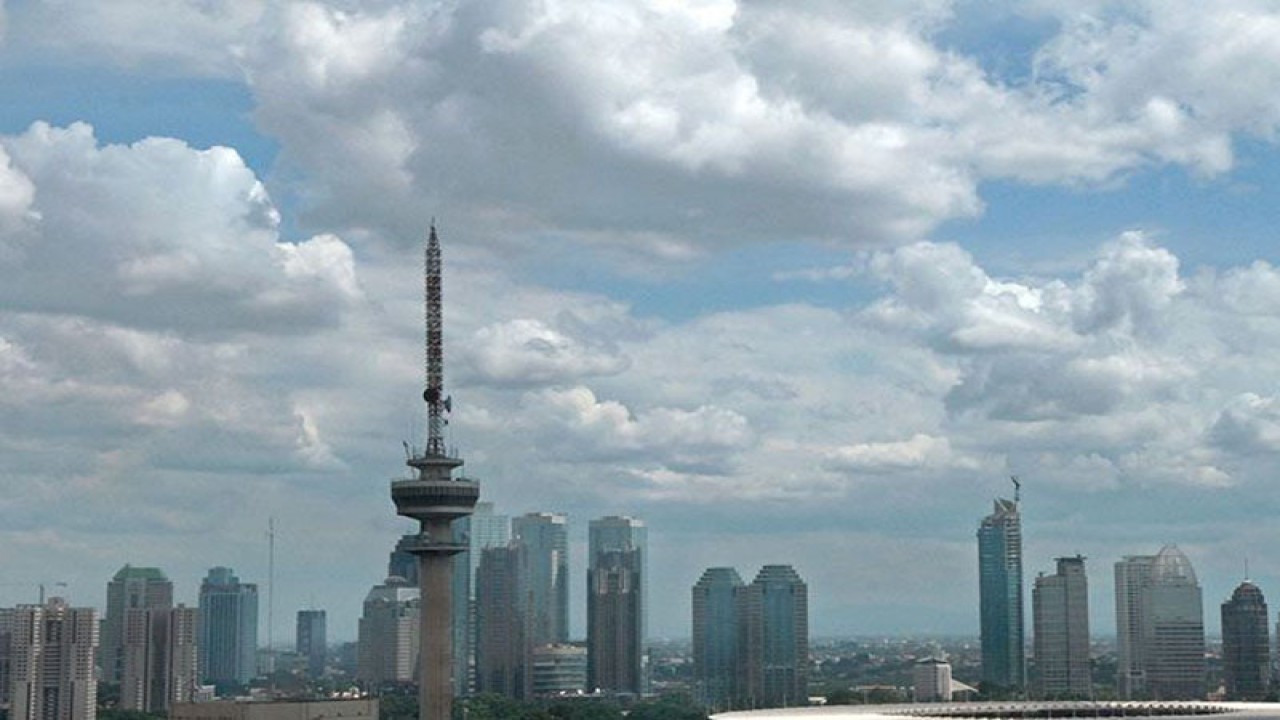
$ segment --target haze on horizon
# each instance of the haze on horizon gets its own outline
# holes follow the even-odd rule
[[[276,639],[291,636],[294,610],[314,604],[327,610],[333,639],[353,639],[362,595],[385,575],[386,553],[411,524],[393,515],[386,482],[405,471],[400,443],[422,437],[420,245],[435,216],[445,251],[446,386],[456,402],[449,437],[500,513],[557,510],[572,516],[573,633],[582,634],[586,522],[606,514],[636,514],[650,525],[653,636],[687,636],[689,588],[706,566],[733,565],[748,579],[766,562],[793,563],[809,585],[813,634],[977,634],[976,526],[1013,473],[1022,478],[1027,582],[1060,555],[1087,555],[1095,633],[1112,633],[1111,563],[1176,541],[1196,565],[1214,633],[1217,606],[1249,569],[1264,592],[1280,596],[1273,524],[1280,502],[1280,273],[1276,258],[1280,178],[1280,10],[1267,3],[874,1],[610,0],[552,1],[0,0],[0,446],[0,540],[7,549],[0,605],[32,601],[37,582],[65,581],[72,602],[102,606],[107,579],[125,562],[164,568],[182,601],[194,602],[200,577],[215,564],[265,584],[267,518],[277,518]]]

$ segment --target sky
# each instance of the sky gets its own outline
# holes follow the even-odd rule
[[[421,244],[433,218],[444,242],[446,385],[455,402],[448,437],[499,512],[566,511],[571,519],[573,634],[583,635],[586,525],[592,517],[638,515],[650,525],[651,634],[688,636],[690,587],[706,567],[734,565],[748,581],[764,563],[792,563],[808,583],[814,635],[977,633],[977,522],[1021,478],[1027,583],[1064,554],[1088,556],[1094,633],[1113,633],[1112,563],[1177,542],[1200,574],[1210,632],[1218,628],[1217,606],[1246,575],[1280,599],[1276,517],[1280,512],[1280,221],[1280,10],[1272,3],[745,0],[188,0],[0,0],[0,604],[33,601],[42,582],[80,604],[103,606],[107,579],[124,563],[164,568],[187,603],[215,564],[266,585],[268,518],[277,526],[273,640],[288,644],[297,608],[326,608],[333,639],[353,640],[363,594],[384,577],[387,552],[412,523],[394,516],[388,481],[404,474],[402,443],[423,438]]]

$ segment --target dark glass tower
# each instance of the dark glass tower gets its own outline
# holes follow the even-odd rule
[[[730,709],[733,702],[737,671],[738,618],[736,596],[743,583],[737,571],[730,567],[707,568],[692,590],[693,657],[696,699],[710,710],[715,711]]]
[[[1022,542],[1019,510],[1017,500],[995,499],[993,513],[982,520],[978,533],[982,681],[988,690],[1001,689],[1019,694],[1025,687],[1024,612],[1022,573]]]
[[[806,705],[808,700],[808,637],[807,586],[791,565],[765,565],[750,584],[737,591],[739,675],[740,704],[749,708],[768,708]]]
[[[1257,586],[1246,580],[1234,590],[1231,599],[1221,605],[1223,644],[1222,655],[1226,700],[1263,700],[1268,693],[1270,664],[1268,610],[1263,594]]]

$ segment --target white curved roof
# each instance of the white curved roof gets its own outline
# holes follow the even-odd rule
[[[1175,545],[1166,545],[1159,552],[1155,558],[1152,570],[1152,581],[1156,583],[1180,583],[1197,584],[1197,578],[1190,561],[1182,551]]]

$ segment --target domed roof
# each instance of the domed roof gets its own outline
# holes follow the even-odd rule
[[[1249,580],[1245,580],[1233,591],[1232,598],[1233,601],[1241,601],[1248,600],[1254,602],[1264,602],[1261,590]]]
[[[1196,575],[1189,560],[1176,545],[1170,544],[1163,547],[1156,556],[1154,562],[1152,570],[1152,582],[1157,583],[1186,584],[1197,584]]]

